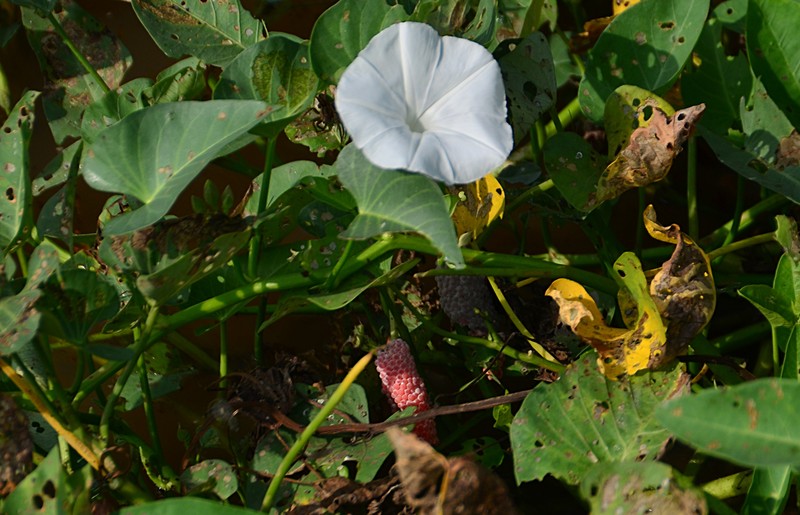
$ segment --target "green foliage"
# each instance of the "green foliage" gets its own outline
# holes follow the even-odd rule
[[[338,0],[321,14],[288,0],[245,2],[238,0],[91,2],[68,0],[12,0],[0,4],[0,189],[0,392],[22,408],[19,417],[0,415],[0,457],[20,452],[13,422],[31,434],[38,465],[21,476],[0,462],[0,510],[4,513],[198,513],[303,512],[326,513],[464,511],[451,496],[470,491],[528,512],[777,514],[796,509],[800,451],[800,235],[795,221],[800,214],[800,3],[794,0],[641,0],[609,20],[614,2],[514,0]],[[515,146],[503,164],[477,186],[438,184],[422,174],[378,168],[351,140],[336,110],[337,81],[381,30],[404,21],[430,24],[442,36],[468,39],[502,74],[483,91],[504,97]],[[429,104],[434,121],[408,118],[422,89],[452,98],[486,77],[477,73],[456,87],[435,74],[428,84],[404,83],[377,100],[369,96],[395,79],[390,68],[362,93],[374,116],[362,115],[372,137],[394,136],[383,150],[401,160],[405,151],[432,166],[498,146],[490,126],[459,141],[459,131],[483,97],[465,98],[464,106]],[[385,431],[392,423],[410,429],[419,419],[388,404],[370,354],[394,337],[407,340],[433,405],[439,443],[399,452],[416,458],[399,464]],[[477,312],[486,328],[471,331],[445,319],[435,274],[493,277],[492,313]],[[428,155],[407,144],[412,132],[428,132],[453,142]],[[459,241],[456,227],[462,220],[491,220]],[[410,466],[419,484],[388,474],[393,467]],[[295,20],[307,33],[276,32]],[[650,204],[672,225],[659,226]],[[644,231],[667,245],[653,246]]]
[[[619,86],[625,84],[635,85],[657,93],[664,91],[673,83],[689,57],[702,30],[704,18],[709,6],[708,0],[667,0],[658,2],[644,1],[630,7],[611,22],[589,53],[586,65],[586,72],[581,81],[579,98],[583,112],[593,121],[601,121],[606,99]]]
[[[571,484],[578,484],[596,463],[614,463],[657,459],[671,435],[655,421],[652,414],[662,399],[687,393],[687,377],[680,367],[673,367],[671,371],[651,373],[633,377],[625,381],[612,381],[598,373],[596,353],[590,352],[569,367],[557,383],[538,385],[524,401],[511,426],[512,447],[515,457],[515,475],[518,482],[541,479],[548,473]]]

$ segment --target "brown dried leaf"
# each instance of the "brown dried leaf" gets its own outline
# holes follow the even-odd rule
[[[13,491],[17,485],[33,468],[33,445],[28,428],[28,420],[20,409],[15,403],[11,396],[5,395],[0,395],[0,497],[5,497]]]
[[[792,167],[800,165],[800,134],[794,129],[791,134],[780,141],[779,147],[776,153],[776,167],[778,170],[782,170],[788,167]]]
[[[714,312],[716,300],[716,292],[709,259],[705,252],[686,235],[681,232],[679,226],[675,224],[665,227],[658,224],[655,211],[652,205],[644,211],[644,222],[649,233],[653,238],[677,245],[670,259],[665,262],[650,282],[650,292],[667,327],[667,340],[668,344],[662,359],[666,361],[684,352],[693,338],[700,332],[710,319]]]
[[[448,459],[435,451],[433,447],[411,434],[406,433],[397,428],[391,428],[387,433],[393,445],[397,459],[396,467],[405,491],[407,502],[419,513],[463,514],[470,513],[479,513],[487,515],[514,515],[519,513],[511,501],[507,490],[503,482],[491,472],[468,458],[461,456]]]
[[[363,484],[359,483],[344,477],[332,477],[315,483],[316,492],[314,502],[304,505],[295,506],[286,513],[289,515],[320,515],[334,513],[355,513],[397,515],[409,515],[415,512],[405,504],[402,488],[399,484],[399,479],[395,474],[388,477],[379,479]]]
[[[605,170],[598,183],[594,198],[590,200],[590,205],[595,206],[607,200],[615,198],[628,189],[645,186],[663,179],[670,170],[674,158],[682,149],[682,145],[688,140],[705,109],[704,103],[675,112],[672,116],[668,116],[660,109],[647,103],[638,109],[652,109],[652,115],[647,126],[639,127],[631,134],[628,145],[622,149],[616,158]]]

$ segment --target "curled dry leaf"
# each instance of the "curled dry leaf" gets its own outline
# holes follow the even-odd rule
[[[648,285],[638,260],[632,253],[624,253],[615,263],[616,279],[620,286],[618,300],[622,317],[627,329],[608,327],[594,300],[581,285],[566,279],[556,279],[546,293],[559,303],[559,315],[562,322],[567,325],[584,341],[596,349],[599,355],[598,362],[606,377],[612,380],[624,375],[632,375],[641,370],[656,368],[685,352],[692,339],[702,330],[713,314],[716,297],[714,283],[708,256],[675,224],[665,227],[658,225],[654,209],[649,205],[644,214],[646,228],[653,238],[677,245],[672,255],[661,267]]]
[[[397,459],[396,467],[405,491],[407,502],[419,513],[439,513],[446,514],[479,513],[489,515],[515,515],[519,512],[511,501],[505,485],[500,479],[488,470],[466,457],[460,456],[449,459],[435,451],[433,447],[416,437],[397,428],[391,428],[386,432],[394,448]]]
[[[716,291],[709,259],[705,252],[682,231],[676,223],[666,227],[658,225],[654,208],[651,204],[644,212],[644,220],[647,231],[655,239],[677,245],[670,259],[665,262],[650,282],[650,292],[667,327],[667,337],[668,343],[663,360],[668,360],[685,352],[690,342],[707,324],[714,312],[716,300]]]
[[[598,353],[598,364],[606,377],[613,380],[625,375],[632,375],[639,371],[654,368],[664,362],[663,357],[667,345],[666,330],[653,299],[648,295],[646,279],[637,258],[631,253],[625,253],[615,263],[614,267],[620,287],[619,301],[623,311],[627,328],[615,328],[607,325],[594,300],[579,283],[565,279],[556,279],[545,293],[558,302],[561,321],[567,325],[584,341],[596,349]]]
[[[670,170],[673,160],[682,149],[683,145],[691,135],[705,108],[705,104],[701,104],[677,111],[670,117],[651,102],[645,102],[639,108],[640,112],[646,109],[652,110],[652,114],[647,125],[638,128],[632,132],[627,146],[622,149],[615,159],[606,169],[600,179],[593,199],[590,199],[590,205],[595,206],[607,200],[615,198],[628,189],[645,186],[663,179]]]
[[[800,134],[794,129],[791,134],[780,141],[779,146],[776,152],[776,166],[779,171],[789,167],[795,167],[800,165]]]

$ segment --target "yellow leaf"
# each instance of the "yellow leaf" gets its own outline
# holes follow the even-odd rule
[[[491,173],[477,181],[463,186],[454,186],[449,188],[450,192],[457,197],[458,202],[453,213],[453,217],[458,237],[469,233],[473,239],[496,218],[502,218],[505,199],[503,188]]]
[[[559,279],[553,282],[546,293],[558,303],[561,321],[569,326],[584,341],[596,349],[599,355],[598,364],[606,377],[615,380],[624,375],[631,375],[641,370],[651,368],[660,364],[666,343],[666,331],[654,302],[648,294],[647,283],[637,258],[631,253],[624,253],[615,263],[622,294],[624,318],[630,325],[626,329],[610,327],[606,324],[593,299],[580,284],[566,279]]]
[[[621,13],[625,10],[631,6],[636,4],[640,2],[640,0],[612,0],[613,11],[613,15],[615,16]]]

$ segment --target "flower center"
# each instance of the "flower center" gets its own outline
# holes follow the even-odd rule
[[[426,130],[426,128],[422,122],[418,117],[412,115],[408,116],[406,121],[409,128],[412,132],[419,133],[424,133]]]

